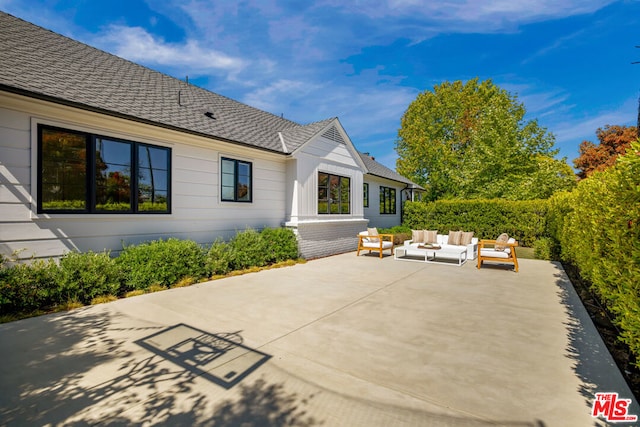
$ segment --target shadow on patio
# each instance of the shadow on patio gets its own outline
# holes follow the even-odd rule
[[[5,354],[1,368],[0,403],[0,425],[82,425],[99,424],[112,426],[144,423],[170,425],[244,425],[309,427],[318,423],[303,410],[306,400],[285,391],[283,384],[270,384],[260,379],[249,385],[239,384],[239,399],[225,399],[215,403],[201,385],[195,385],[199,378],[209,381],[220,390],[231,389],[268,359],[267,355],[241,345],[242,338],[236,333],[223,335],[209,334],[181,325],[159,331],[160,327],[117,328],[112,315],[105,313],[93,313],[81,309],[72,312],[41,317],[0,325],[0,344]],[[242,360],[247,369],[228,381],[204,370],[210,351],[204,350],[203,345],[224,350],[219,355],[231,355],[233,349],[251,350],[243,356],[232,355],[235,360]],[[197,332],[195,346],[182,339],[164,353],[156,348],[142,359],[129,348],[127,335],[152,333],[138,343],[149,350],[168,330],[174,339],[177,332]],[[188,346],[201,352],[179,352]],[[259,355],[247,365],[247,354]],[[121,337],[114,340],[114,330]],[[229,366],[229,360],[220,362]]]
[[[580,298],[570,279],[564,274],[557,274],[558,293],[569,317],[569,321],[565,324],[569,332],[569,345],[567,349],[567,357],[574,361],[574,370],[583,383],[580,392],[590,408],[593,404],[594,396],[596,392],[617,392],[621,394],[621,398],[630,398],[635,396],[627,386],[624,390],[619,390],[621,384],[626,385],[626,381],[612,358],[603,358],[602,355],[610,352],[600,335],[592,319]],[[638,414],[640,410],[634,404],[629,413]],[[608,363],[608,369],[604,370],[602,364],[605,359]],[[616,372],[613,377],[610,372]]]

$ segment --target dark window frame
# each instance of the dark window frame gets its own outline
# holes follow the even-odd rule
[[[226,157],[221,157],[220,166],[220,199],[222,202],[243,203],[253,203],[253,162]],[[223,167],[222,165],[224,161],[233,162],[234,166],[233,179],[234,177],[233,198],[224,198],[223,186]],[[248,200],[242,200],[238,197],[239,175],[238,171],[239,169],[239,164],[248,164],[249,172]]]
[[[397,193],[396,189],[392,187],[380,186],[380,215],[395,215],[397,212]]]
[[[319,215],[351,215],[351,183],[352,179],[349,177],[338,175],[327,172],[318,171],[317,177],[318,177],[317,211]],[[338,183],[337,187],[339,192],[339,198],[336,200],[331,197],[331,186],[332,178],[338,178]],[[345,182],[348,189],[346,201],[342,201],[343,195],[341,191],[343,188]],[[321,185],[320,175],[327,175],[327,185]],[[326,211],[321,211],[320,206],[321,203],[326,203],[327,205]],[[336,212],[331,212],[333,206],[337,206]],[[326,194],[326,199],[320,197],[322,194]],[[343,210],[346,202],[346,213]]]
[[[102,215],[106,214],[115,215],[166,215],[171,213],[172,190],[171,186],[172,178],[172,152],[171,148],[113,137],[84,131],[43,124],[37,124],[37,214],[77,214]],[[43,135],[44,131],[62,132],[79,135],[85,138],[85,164],[84,173],[86,173],[83,209],[52,209],[43,207],[43,163],[45,155],[43,145]],[[96,170],[97,166],[96,141],[100,139],[113,142],[130,144],[130,169],[129,200],[130,208],[126,210],[110,210],[97,208],[97,185]],[[166,155],[166,210],[139,210],[138,191],[141,178],[139,171],[147,168],[141,168],[139,163],[138,154],[139,147],[148,147],[164,151]]]
[[[368,208],[369,206],[369,183],[363,183],[363,207]]]

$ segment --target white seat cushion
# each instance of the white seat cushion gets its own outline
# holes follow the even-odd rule
[[[366,248],[379,249],[380,247],[380,242],[363,242],[362,246]],[[382,244],[382,248],[384,249],[388,249],[392,247],[393,243],[390,241],[383,241]]]
[[[482,248],[479,254],[483,257],[502,258],[507,259],[510,257],[510,253],[511,249],[507,248],[503,251],[497,251],[493,249],[486,249]]]

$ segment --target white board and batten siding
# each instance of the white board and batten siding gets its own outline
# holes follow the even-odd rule
[[[362,205],[363,171],[356,158],[357,153],[344,142],[342,134],[335,128],[331,128],[332,133],[340,137],[330,139],[323,135],[313,139],[303,146],[294,154],[289,166],[290,173],[295,175],[291,200],[288,201],[286,226],[293,228],[298,236],[301,255],[306,258],[314,258],[354,250],[357,245],[357,233],[366,229],[367,221],[363,215]],[[350,213],[337,215],[325,214],[318,214],[318,172],[328,173],[350,178]]]
[[[351,152],[345,144],[332,141],[324,137],[317,137],[306,144],[293,156],[291,172],[295,173],[297,184],[297,198],[292,199],[293,208],[289,208],[287,212],[297,212],[297,218],[288,218],[288,220],[297,220],[301,221],[313,219],[325,219],[329,217],[336,219],[363,218],[362,205],[362,191],[363,175],[362,170]],[[351,213],[347,215],[319,215],[317,211],[318,197],[318,172],[324,172],[350,178],[351,182]]]
[[[245,228],[280,227],[284,219],[286,186],[286,162],[284,156],[213,140],[19,96],[2,93],[0,97],[0,253],[7,256],[19,250],[19,259],[59,257],[70,250],[119,252],[123,246],[161,238],[177,237],[208,245],[218,237],[227,239]],[[45,124],[171,148],[171,184],[172,210],[170,214],[38,214],[36,210],[37,155],[37,124]],[[252,162],[253,201],[249,203],[220,202],[220,157],[225,157]]]

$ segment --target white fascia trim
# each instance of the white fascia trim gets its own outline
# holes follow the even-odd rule
[[[288,153],[288,150],[283,137],[282,132],[279,131],[278,134],[279,138],[281,142],[284,153]]]
[[[369,222],[369,219],[364,218],[360,218],[356,219],[352,218],[353,219],[325,219],[327,220],[320,219],[316,219],[293,221],[289,221],[285,222],[285,226],[311,225],[337,224],[346,224],[350,223],[357,224],[361,223],[365,224]]]

